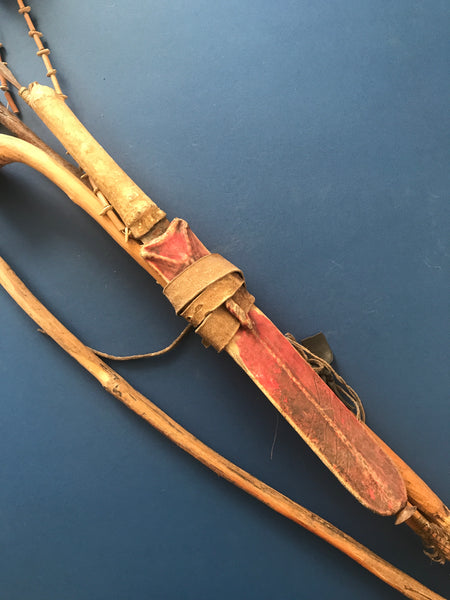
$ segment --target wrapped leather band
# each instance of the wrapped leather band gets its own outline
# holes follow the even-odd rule
[[[244,276],[238,268],[219,254],[208,254],[194,262],[185,269],[164,288],[164,294],[174,306],[175,310],[196,327],[196,332],[202,337],[203,343],[207,346],[212,345],[217,351],[221,351],[232,339],[241,325],[252,326],[247,314],[254,302],[254,298],[246,291]]]
[[[244,284],[239,289],[233,296],[207,316],[197,328],[195,332],[202,336],[203,345],[207,346],[212,345],[219,352],[224,349],[238,331],[241,326],[245,327],[252,328],[252,323],[248,316],[248,313],[254,303],[255,299],[246,289]]]
[[[233,297],[236,292],[244,285],[244,280],[240,273],[229,273],[217,281],[210,284],[193,300],[192,300],[180,314],[191,323],[194,327],[198,327],[210,313],[218,308],[228,300]]]
[[[243,281],[243,275],[239,269],[219,254],[208,254],[192,263],[166,285],[164,289],[164,294],[170,301],[178,314],[195,298],[210,285],[227,275],[233,273],[239,273]]]

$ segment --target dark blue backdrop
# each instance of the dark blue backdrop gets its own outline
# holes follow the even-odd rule
[[[260,306],[282,329],[303,337],[323,329],[333,346],[339,370],[362,395],[370,424],[445,499],[449,497],[448,368],[449,80],[448,76],[450,8],[447,1],[254,1],[156,0],[76,2],[49,0],[32,4],[37,27],[43,31],[71,107],[127,171],[169,215],[185,217],[207,246],[240,265]],[[0,596],[9,600],[113,600],[354,598],[393,599],[400,596],[330,547],[221,480],[171,444],[109,396],[35,327],[6,294],[0,293],[0,456]],[[413,533],[361,508],[283,421],[271,456],[277,413],[229,358],[204,349],[194,336],[165,358],[119,366],[122,374],[198,437],[257,476],[329,520],[443,595],[448,589],[448,568],[430,564]],[[9,166],[0,172],[0,253],[59,318],[88,344],[112,353],[139,353],[165,346],[182,327],[157,285],[54,187],[24,166]],[[0,1],[0,39],[6,46],[8,63],[22,83],[46,79],[14,2]],[[43,127],[25,108],[23,120],[51,142]]]

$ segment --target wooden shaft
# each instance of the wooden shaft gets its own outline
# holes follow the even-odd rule
[[[404,480],[408,496],[409,503],[419,510],[412,512],[405,522],[410,528],[422,538],[425,547],[429,549],[428,554],[435,560],[443,564],[450,559],[450,510],[422,479],[380,438],[366,425],[367,430],[394,463]]]
[[[0,102],[0,123],[19,138],[32,144],[43,151],[59,164],[77,176],[81,175],[81,171],[79,169],[62,157],[49,146],[28,127],[16,116],[13,114]]]
[[[450,529],[450,513],[449,509],[442,501],[416,473],[380,438],[366,425],[368,431],[390,457],[396,465],[402,476],[406,484],[409,501],[414,505],[420,508],[421,512],[438,525],[449,531]]]
[[[0,134],[0,166],[13,162],[20,162],[26,164],[44,175],[64,191],[70,199],[83,209],[103,227],[111,237],[151,275],[161,284],[165,283],[154,269],[140,256],[140,244],[131,238],[126,242],[124,236],[105,215],[98,210],[98,202],[93,192],[86,187],[80,179],[59,164],[45,152],[29,143],[5,134]]]
[[[6,79],[4,77],[0,76],[0,88],[3,92],[8,105],[10,106],[14,114],[18,114],[20,112],[8,88]]]
[[[344,553],[380,579],[412,600],[446,600],[441,596],[430,590],[414,579],[382,559],[364,546],[317,515],[306,509],[237,466],[201,442],[140,393],[89,349],[59,322],[30,292],[4,260],[0,258],[0,283],[11,296],[36,323],[82,366],[97,379],[106,390],[176,444],[213,471],[276,511],[320,537]]]
[[[4,75],[0,72],[0,90],[3,91],[5,98],[11,109],[16,115],[20,112],[8,88],[8,84],[7,80]],[[0,63],[6,67],[7,63],[2,60],[1,50],[4,44],[0,43]]]
[[[42,150],[59,164],[79,178],[87,185],[91,187],[99,202],[101,208],[102,214],[107,214],[108,217],[119,231],[124,231],[125,226],[112,208],[102,193],[87,175],[83,173],[81,168],[75,166],[57,153],[21,121],[18,117],[13,114],[0,102],[0,123],[12,133],[19,138],[32,144]]]
[[[81,123],[59,95],[51,88],[33,82],[28,88],[22,88],[19,93],[61,142],[68,152],[82,168],[92,179],[118,213],[127,227],[129,227],[134,237],[139,238],[146,234],[150,229],[164,218],[165,214],[131,179],[117,164]]]
[[[97,201],[93,193],[84,186],[78,178],[58,164],[44,152],[28,143],[6,135],[0,135],[0,165],[15,161],[25,163],[42,173],[57,185],[77,204],[98,222],[125,251],[129,254],[151,275],[163,286],[168,282],[160,276],[159,272],[151,267],[150,263],[143,259],[140,252],[141,247],[136,241],[131,239],[126,242],[124,237],[111,222],[103,215],[99,213]],[[402,474],[410,501],[416,505],[422,514],[427,515],[442,531],[442,541],[441,554],[448,557],[448,543],[449,535],[448,510],[442,502],[418,476],[383,442],[371,430],[367,428],[394,461]],[[421,525],[415,517],[405,522],[418,533]],[[428,529],[422,537],[428,539]]]

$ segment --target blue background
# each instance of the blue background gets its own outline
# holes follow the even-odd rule
[[[448,76],[450,8],[447,1],[249,1],[156,0],[76,2],[48,0],[33,4],[32,15],[52,51],[52,59],[73,110],[133,178],[171,216],[185,217],[205,244],[241,266],[259,305],[280,327],[300,338],[324,330],[335,352],[339,370],[363,397],[369,424],[446,500],[450,496],[448,378],[449,80]],[[12,600],[200,599],[395,598],[401,597],[340,553],[213,475],[109,396],[29,320],[4,292],[0,294],[0,457],[0,596]],[[272,458],[271,448],[278,421],[277,412],[227,356],[203,349],[199,339],[191,337],[168,357],[120,366],[119,371],[185,427],[231,460],[332,522],[442,595],[449,589],[449,568],[431,564],[413,533],[361,508],[281,419]],[[56,188],[26,167],[13,165],[0,173],[0,252],[40,299],[87,344],[115,354],[139,353],[165,346],[183,327],[153,281]],[[14,2],[0,1],[0,40],[6,45],[8,63],[21,83],[47,80]],[[58,148],[26,107],[22,119]]]

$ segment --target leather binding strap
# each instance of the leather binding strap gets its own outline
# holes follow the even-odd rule
[[[225,348],[241,326],[251,327],[251,321],[248,317],[248,313],[254,302],[254,297],[246,290],[244,276],[238,268],[219,254],[208,254],[192,263],[168,284],[164,289],[164,294],[174,306],[176,312],[182,316],[195,327],[195,331],[200,335],[205,346],[212,346],[219,352]]]

